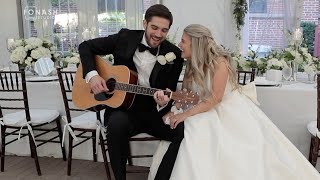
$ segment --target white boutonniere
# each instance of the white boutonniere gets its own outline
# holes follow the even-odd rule
[[[177,58],[176,57],[174,53],[172,52],[167,53],[164,57],[164,55],[161,55],[157,56],[157,61],[162,65],[169,64],[173,64],[173,60]]]

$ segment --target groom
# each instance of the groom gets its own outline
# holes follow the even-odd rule
[[[106,86],[105,80],[101,78],[95,68],[94,55],[100,55],[113,54],[114,58],[114,65],[126,65],[129,69],[138,73],[138,83],[143,86],[161,89],[168,88],[175,91],[180,73],[181,73],[183,62],[180,49],[165,39],[173,20],[171,12],[163,5],[157,4],[152,6],[146,11],[145,18],[143,22],[144,30],[134,30],[122,29],[116,34],[83,42],[79,45],[79,49],[83,70],[83,76],[90,85],[94,94],[109,90]],[[115,109],[107,108],[105,115],[105,124],[108,130],[107,139],[109,153],[111,164],[116,180],[126,180],[126,165],[128,153],[128,138],[140,133],[144,132],[156,137],[172,142],[167,151],[161,163],[156,176],[155,180],[164,180],[169,179],[173,168],[180,144],[184,136],[183,134],[184,128],[182,123],[175,129],[170,129],[170,127],[164,124],[161,117],[170,110],[171,103],[166,104],[164,100],[157,99],[158,105],[151,96],[136,95],[133,105],[128,109],[119,108]],[[156,58],[161,55],[165,55],[172,52],[176,57],[172,62],[161,65]]]

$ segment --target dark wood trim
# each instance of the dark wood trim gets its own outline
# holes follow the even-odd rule
[[[24,38],[24,28],[23,23],[22,4],[22,0],[16,0],[17,12],[18,23],[19,35],[20,38]]]

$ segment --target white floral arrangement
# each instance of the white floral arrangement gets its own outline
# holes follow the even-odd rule
[[[109,63],[112,64],[114,63],[114,58],[113,54],[109,54],[101,57]]]
[[[282,68],[287,67],[287,63],[283,60],[285,59],[280,59],[280,60],[277,58],[272,58],[268,60],[267,63],[267,69],[269,69],[282,70]]]
[[[44,40],[34,37],[30,37],[32,38],[15,40],[8,44],[8,48],[11,53],[10,58],[12,62],[18,64],[18,66],[23,67],[29,67],[33,65],[38,59],[43,58],[50,58],[54,61],[56,61],[60,56],[60,54],[56,52],[57,49],[51,41],[44,39]]]
[[[74,52],[70,53],[70,55],[66,56],[64,59],[65,66],[67,66],[69,64],[76,64],[80,63],[80,55],[77,53]]]
[[[251,68],[250,63],[247,58],[240,54],[235,54],[237,55],[233,55],[232,58],[237,64],[238,69],[245,70],[250,70]]]
[[[317,70],[316,66],[313,64],[306,64],[304,65],[303,66],[304,72],[308,73],[307,74],[316,72]]]
[[[173,60],[176,59],[176,55],[172,52],[170,52],[165,55],[161,55],[157,56],[157,61],[162,65],[169,64],[173,64]]]

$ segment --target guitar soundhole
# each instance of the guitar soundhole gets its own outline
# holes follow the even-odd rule
[[[97,94],[94,96],[97,101],[104,101],[109,99],[113,96],[113,92],[115,88],[116,82],[117,81],[113,78],[111,78],[107,80],[106,83],[107,86],[109,90],[109,92],[104,92]]]
[[[111,78],[107,80],[106,83],[107,87],[109,90],[109,92],[113,92],[115,88],[116,84],[116,80],[113,78]]]

